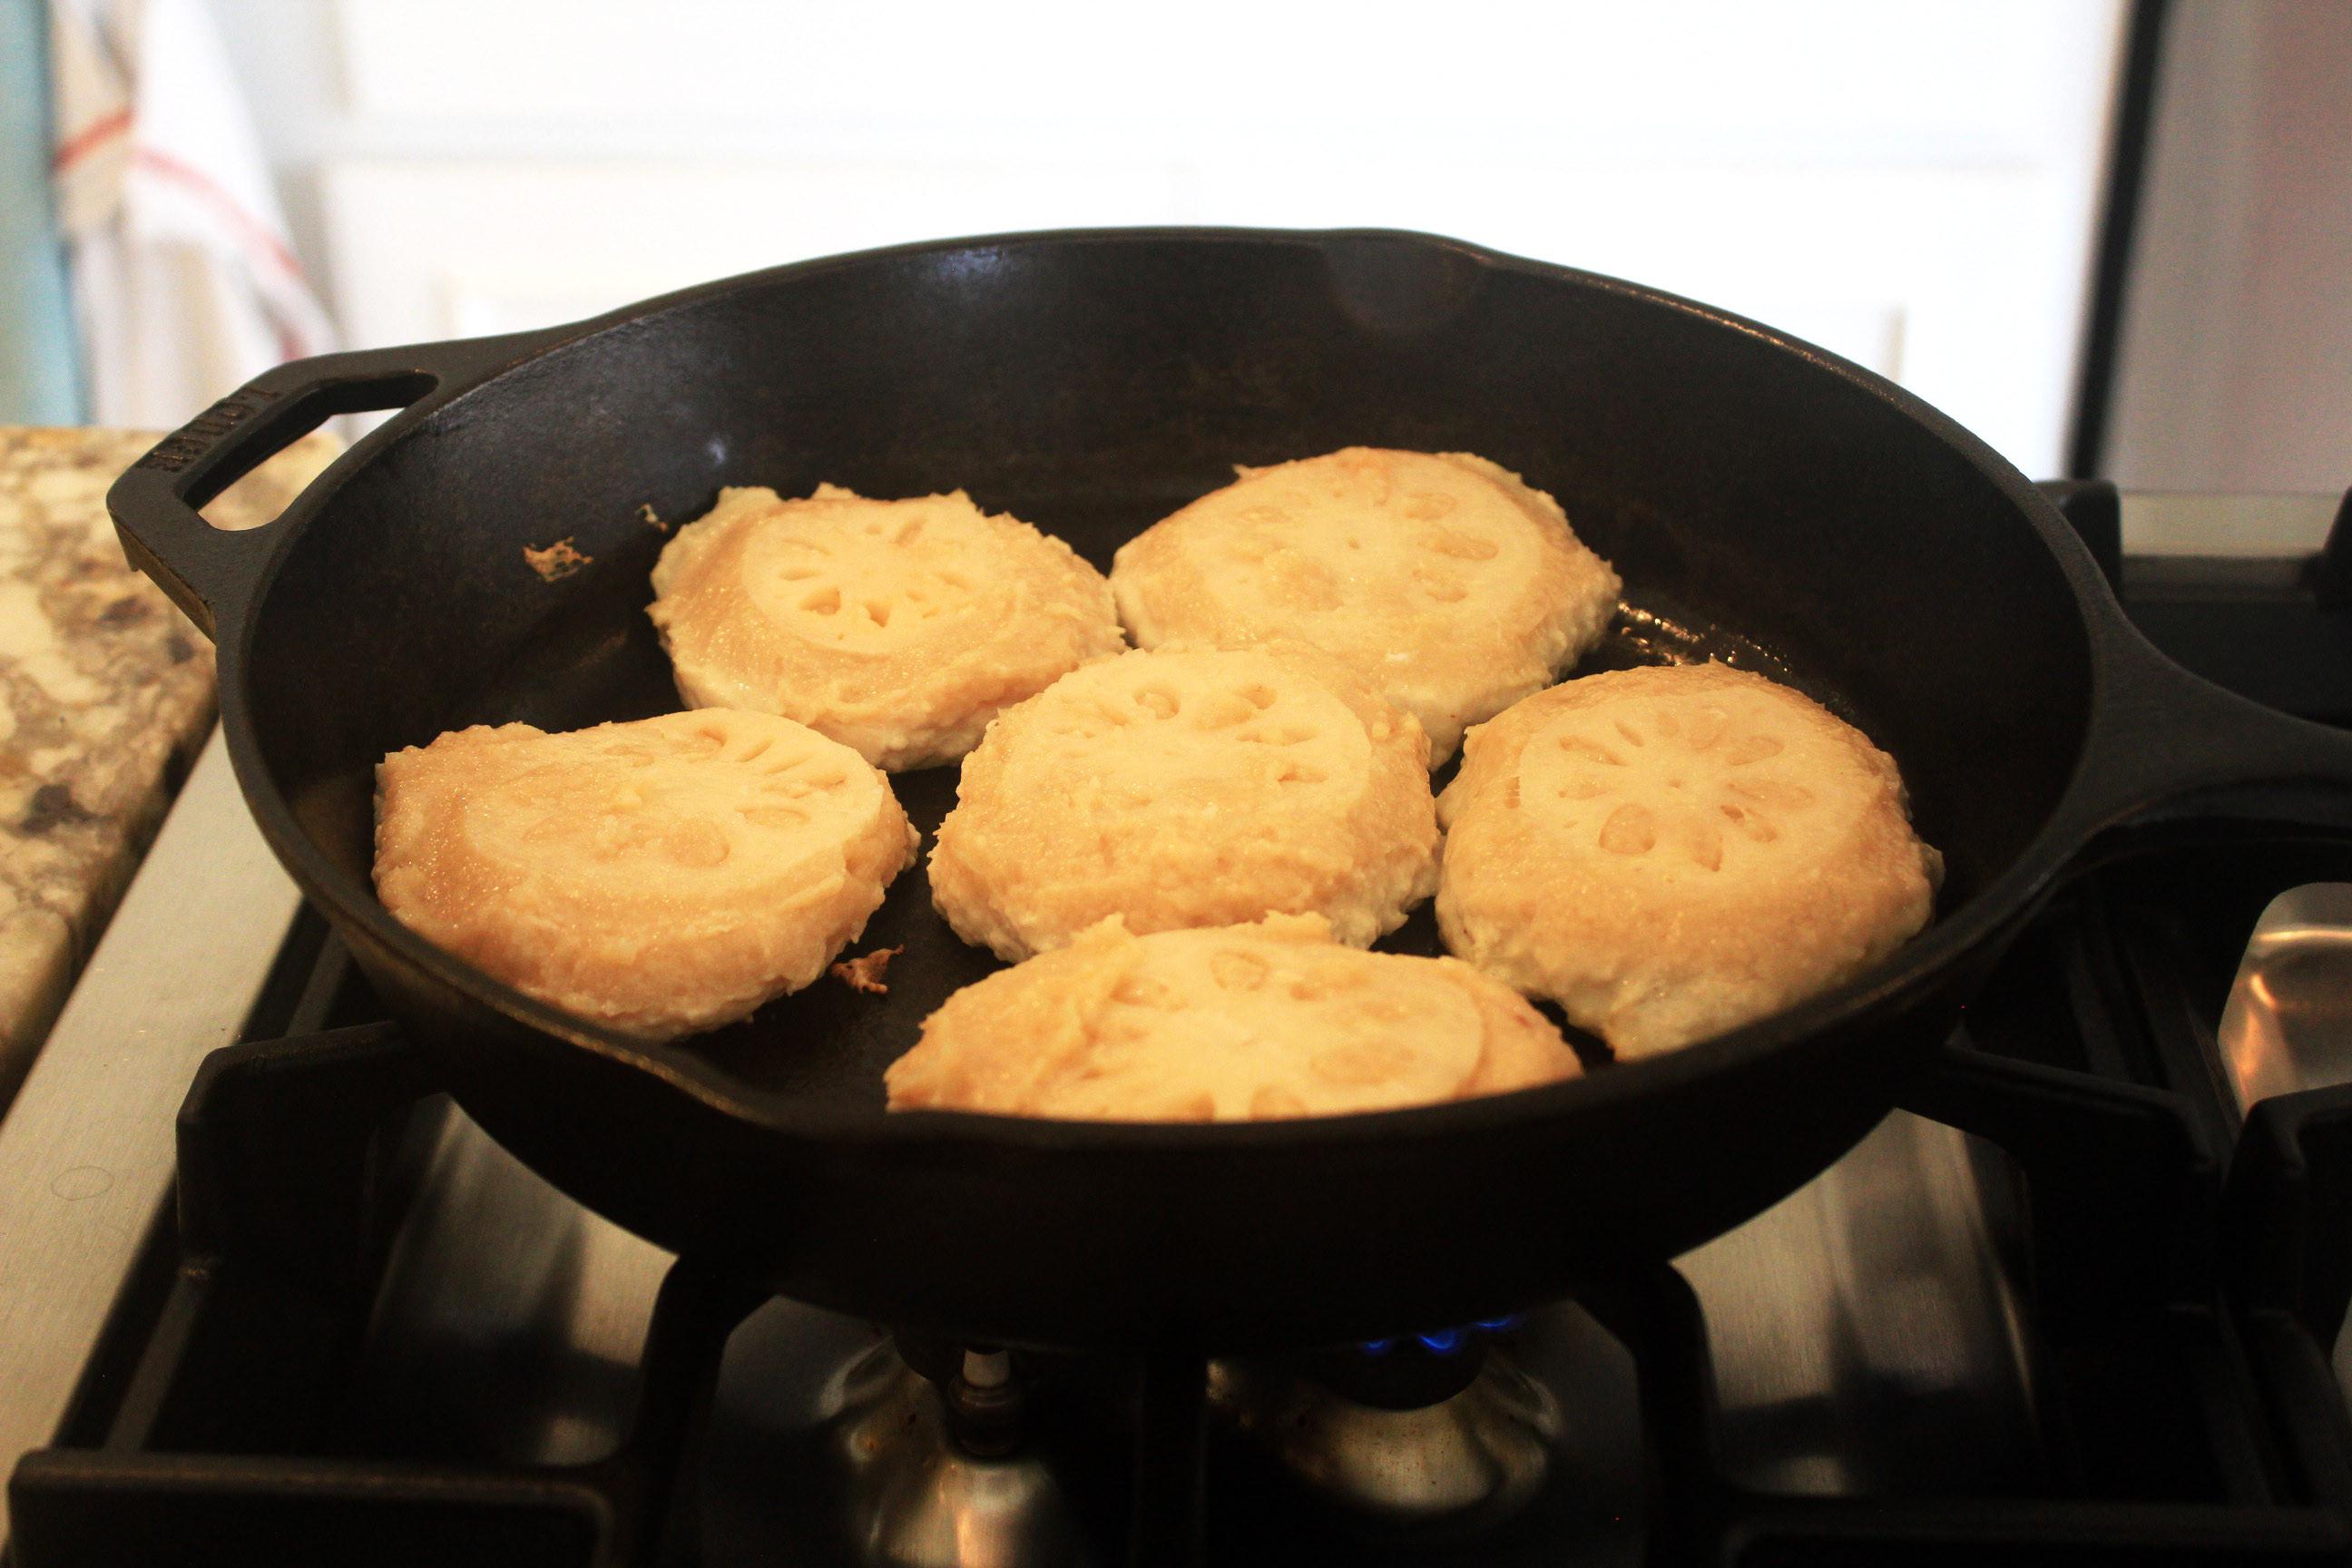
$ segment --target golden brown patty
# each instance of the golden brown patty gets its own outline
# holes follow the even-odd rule
[[[520,723],[467,729],[387,756],[378,772],[375,882],[386,909],[429,941],[504,983],[581,1017],[656,1039],[715,1026],[748,1014],[772,996],[807,985],[864,926],[891,879],[911,861],[917,838],[884,777],[852,751],[789,719],[709,709],[554,735]]]
[[[1376,690],[1417,716],[1431,740],[1433,763],[1451,756],[1464,730],[1545,685],[1601,637],[1614,610],[1621,584],[1609,564],[1579,542],[1554,500],[1482,457],[1360,448],[1240,472],[1237,481],[1191,504],[1127,543],[1115,558],[1111,582],[1121,617],[1139,647],[1180,640],[1223,646],[1280,637],[1307,642],[1339,658]]]
[[[1439,804],[1448,835],[1436,913],[1448,949],[1529,994],[1556,999],[1570,1019],[1631,1056],[1682,1046],[1781,1010],[1859,973],[1919,931],[1929,920],[1941,858],[1913,834],[1896,764],[1864,736],[1803,695],[1751,673],[1714,664],[1611,672],[1569,682],[1526,700],[1469,734],[1462,770]]]
[[[892,1110],[948,1109],[1096,1121],[1223,1121],[1347,1113],[1463,1099],[1575,1076],[1579,1060],[1552,1026],[1509,988],[1455,961],[1368,952],[1335,943],[1320,918],[1272,915],[1261,923],[1135,936],[1114,920],[1083,933],[1074,942],[959,990],[925,1023],[920,1042],[886,1073]]]
[[[1013,961],[1062,944],[1114,913],[1138,932],[1248,921],[1272,911],[1324,914],[1343,941],[1367,946],[1434,888],[1438,835],[1426,773],[1426,742],[1414,721],[1372,695],[1329,657],[1292,644],[1242,650],[1168,649],[1132,653],[1080,669],[1000,718],[964,764],[955,808],[941,826],[929,867],[934,902],[960,935]]]
[[[982,514],[963,492],[880,501],[825,484],[807,500],[783,500],[769,489],[726,489],[710,513],[685,526],[665,549],[652,576],[656,595],[649,612],[672,658],[681,695],[688,704],[778,712],[851,746],[878,766],[899,771],[951,761],[968,752],[998,710],[1032,695],[1073,668],[1125,648],[1105,579],[1060,542],[1010,516]]]

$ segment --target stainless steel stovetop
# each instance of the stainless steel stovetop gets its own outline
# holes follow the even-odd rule
[[[2328,1356],[2343,1304],[2326,1244],[2352,1237],[2352,1190],[2334,1191],[2332,1084],[2345,1080],[2351,907],[2324,889],[2280,904],[2230,986],[2263,903],[2292,885],[2352,879],[2352,847],[2252,836],[2146,847],[2059,898],[1915,1098],[1837,1164],[1768,1214],[1642,1279],[1507,1323],[1409,1333],[1309,1363],[1213,1365],[1205,1427],[1178,1443],[1207,1474],[1206,1561],[1572,1562],[1766,1558],[1822,1546],[2111,1551],[2202,1541],[2304,1560],[2351,1542],[2352,1449]],[[446,1103],[388,1029],[311,1032],[372,1017],[370,999],[257,837],[217,741],[204,756],[0,1133],[0,1460],[28,1453],[8,1498],[21,1563],[133,1561],[193,1530],[192,1559],[314,1539],[370,1563],[432,1541],[431,1505],[500,1561],[1182,1561],[1201,1543],[1151,1540],[1154,1436],[1122,1368],[894,1341],[887,1330],[784,1301],[749,1301],[548,1188]],[[2269,509],[2260,550],[2200,577],[2143,508],[2134,573],[2157,620],[2284,605],[2313,524]],[[279,1085],[307,1073],[390,1109],[360,1154],[278,1155],[265,1137],[317,1124]],[[355,1240],[282,1195],[351,1169]],[[533,1477],[576,1531],[521,1540],[465,1521],[529,1513]],[[173,1117],[215,1048],[292,1033],[216,1068],[177,1144]]]

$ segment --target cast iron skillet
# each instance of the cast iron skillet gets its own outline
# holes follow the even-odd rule
[[[2352,741],[2240,701],[2168,665],[2134,633],[2052,504],[1951,420],[1874,376],[1748,321],[1624,283],[1412,234],[1125,230],[932,243],[781,268],[545,332],[329,356],[273,370],[160,444],[110,494],[125,547],[219,642],[224,720],[242,786],[268,840],[482,1126],[559,1185],[658,1243],[758,1268],[780,1292],[915,1328],[1037,1345],[1269,1349],[1451,1323],[1517,1308],[1711,1237],[1786,1194],[1867,1131],[2060,870],[2105,826],[2157,804],[2247,781],[2352,783]],[[994,967],[932,917],[920,872],[903,877],[861,945],[906,943],[885,999],[825,982],[722,1034],[660,1047],[628,1042],[530,1001],[436,951],[390,919],[370,890],[372,766],[387,752],[467,723],[522,720],[557,730],[677,706],[644,609],[660,526],[699,514],[724,483],[765,483],[790,496],[827,479],[885,498],[960,487],[1066,539],[1099,565],[1134,531],[1252,465],[1361,444],[1483,453],[1559,497],[1582,536],[1619,565],[1633,607],[1604,662],[1711,647],[1780,670],[1843,710],[1897,757],[1948,874],[1937,923],[1873,973],[1794,1011],[1693,1048],[1540,1089],[1440,1109],[1245,1126],[1108,1126],[883,1110],[879,1073],[947,992]],[[215,532],[193,510],[325,416],[406,405],[258,533]],[[952,769],[898,781],[927,833],[952,798]],[[551,584],[523,556],[567,536],[593,563]],[[1425,915],[1395,945],[1431,951]]]

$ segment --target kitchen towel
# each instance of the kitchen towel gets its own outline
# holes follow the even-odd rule
[[[149,429],[174,427],[270,364],[331,349],[333,331],[291,251],[265,162],[225,49],[200,0],[50,0],[52,92],[58,133],[54,169],[59,223],[68,241],[90,416],[97,424]]]

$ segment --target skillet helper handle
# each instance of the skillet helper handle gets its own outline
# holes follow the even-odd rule
[[[530,333],[317,356],[275,367],[216,403],[140,458],[110,488],[106,501],[127,555],[216,642],[222,622],[232,622],[257,582],[268,553],[269,525],[245,531],[216,530],[201,516],[201,508],[267,459],[334,416],[410,407],[454,383],[468,382],[530,352],[548,334]]]

